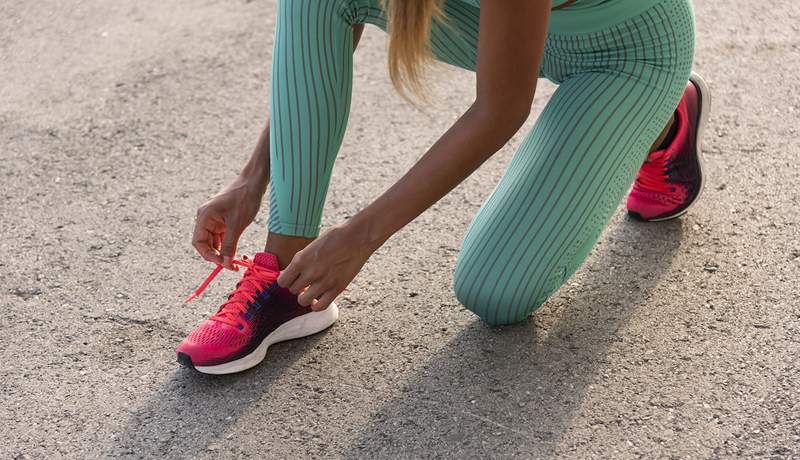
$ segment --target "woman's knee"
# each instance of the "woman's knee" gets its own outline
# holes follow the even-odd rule
[[[519,322],[525,319],[543,303],[535,293],[522,296],[515,295],[519,291],[516,286],[508,286],[500,287],[491,282],[487,282],[487,278],[481,275],[480,267],[473,267],[472,271],[469,266],[460,261],[455,268],[453,289],[456,297],[461,304],[491,326],[507,325]],[[536,279],[529,282],[535,283]]]

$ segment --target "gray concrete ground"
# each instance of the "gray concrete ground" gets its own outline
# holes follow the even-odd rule
[[[715,108],[705,142],[712,181],[701,204],[679,221],[647,226],[617,214],[587,264],[528,322],[512,327],[489,329],[458,305],[450,289],[458,245],[469,220],[502,172],[521,136],[441,202],[395,237],[373,257],[341,302],[341,321],[323,335],[275,346],[262,366],[240,375],[210,378],[177,367],[173,350],[184,335],[213,310],[237,277],[222,275],[202,299],[184,306],[180,302],[212,269],[195,255],[189,243],[195,208],[231,178],[252,147],[265,116],[274,1],[3,1],[0,7],[0,255],[0,458],[101,457],[205,458],[330,456],[335,457],[800,457],[800,337],[797,144],[800,101],[800,6],[791,0],[715,2],[697,0],[698,46],[696,67],[714,87]],[[392,93],[386,78],[383,34],[370,28],[357,55],[353,111],[327,203],[326,224],[335,224],[360,209],[408,168],[470,102],[473,75],[443,68],[430,75],[437,89],[437,107],[416,111]],[[263,245],[265,213],[243,238],[242,251],[252,253]],[[538,113],[554,87],[543,82],[535,104]]]

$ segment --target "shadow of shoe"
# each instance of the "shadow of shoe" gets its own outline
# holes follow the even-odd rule
[[[671,263],[673,255],[681,245],[682,229],[680,220],[647,225],[626,219],[609,228],[587,264],[529,320],[512,326],[492,329],[478,320],[461,332],[433,357],[429,363],[409,380],[399,396],[383,405],[346,453],[346,457],[405,457],[540,457],[552,455],[570,430],[570,421],[593,383],[601,377],[598,373],[613,344],[621,341],[619,330],[625,326],[629,318],[645,301]]]
[[[167,382],[153,394],[145,405],[130,416],[124,430],[113,438],[107,456],[118,456],[144,458],[196,458],[202,454],[209,454],[216,450],[215,443],[225,436],[239,418],[247,415],[264,397],[268,396],[274,383],[301,357],[313,349],[327,331],[299,340],[275,344],[271,346],[263,363],[247,371],[235,374],[215,376],[203,374],[187,368],[178,368]]]

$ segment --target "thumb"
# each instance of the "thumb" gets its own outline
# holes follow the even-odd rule
[[[222,243],[220,253],[222,257],[223,263],[222,265],[231,270],[236,270],[231,261],[235,258],[240,233],[229,230],[226,234]]]

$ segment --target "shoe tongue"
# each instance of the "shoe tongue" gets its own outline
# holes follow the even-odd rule
[[[244,297],[242,293],[243,290],[249,292],[254,289],[260,289],[264,287],[260,285],[262,280],[260,279],[248,278],[246,275],[252,271],[248,270],[245,274],[245,276],[239,283],[235,292],[229,297],[228,302],[239,303],[245,303]],[[253,260],[254,265],[278,272],[279,270],[278,259],[274,254],[267,252],[260,252],[255,254]],[[274,280],[267,279],[262,281],[267,282],[267,285],[271,284]],[[242,283],[247,283],[243,285]]]
[[[257,252],[254,257],[254,264],[275,271],[279,271],[279,265],[277,257],[273,254],[269,252]]]

